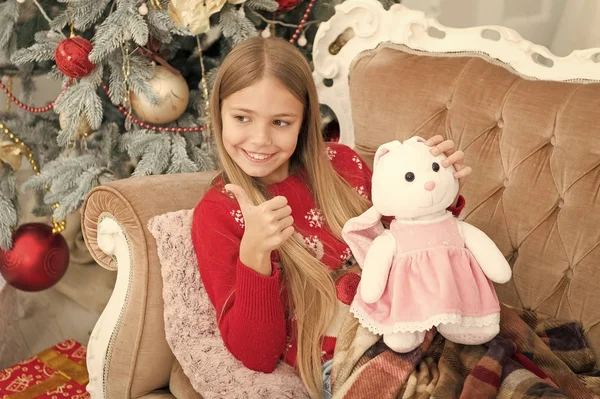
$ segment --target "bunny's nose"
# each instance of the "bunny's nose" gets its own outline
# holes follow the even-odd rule
[[[431,181],[429,181],[425,183],[424,188],[428,191],[430,191],[434,190],[435,186],[435,182]]]

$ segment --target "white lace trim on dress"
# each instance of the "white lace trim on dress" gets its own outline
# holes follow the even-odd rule
[[[361,308],[354,304],[349,309],[359,321],[362,326],[366,328],[371,332],[378,335],[391,334],[399,332],[407,332],[426,331],[441,324],[459,324],[465,327],[484,327],[500,323],[500,313],[498,312],[484,316],[476,317],[463,316],[458,313],[446,313],[435,315],[423,321],[409,322],[398,322],[391,326],[384,327],[374,320]]]

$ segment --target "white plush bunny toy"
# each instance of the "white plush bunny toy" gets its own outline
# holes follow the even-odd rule
[[[409,352],[421,344],[427,331],[436,326],[438,332],[451,341],[464,344],[480,344],[490,340],[499,333],[500,307],[492,282],[505,283],[511,278],[511,269],[501,252],[487,235],[472,225],[457,220],[447,209],[456,197],[459,187],[453,166],[443,168],[444,155],[433,156],[422,138],[414,137],[402,143],[395,141],[380,146],[375,155],[372,182],[372,207],[361,215],[348,221],[343,230],[343,236],[362,269],[362,278],[350,309],[363,326],[375,334],[382,335],[385,343],[396,352]],[[388,230],[384,230],[381,220],[382,215],[395,217]]]

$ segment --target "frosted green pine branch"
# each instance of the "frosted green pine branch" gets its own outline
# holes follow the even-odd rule
[[[189,155],[191,160],[197,165],[199,171],[208,171],[216,169],[216,158],[203,147],[205,144],[205,132],[191,132],[184,134],[186,142],[186,150]],[[216,148],[214,142],[213,136],[209,136],[210,143],[213,149]],[[214,154],[213,150],[212,154]]]
[[[102,102],[98,94],[95,86],[91,84],[87,84],[82,80],[79,85],[85,88],[86,93],[84,97],[84,107],[85,115],[87,119],[92,130],[97,130],[100,126],[102,122],[103,115],[103,111]]]
[[[79,174],[79,175],[75,180],[75,187],[67,192],[60,194],[59,199],[60,206],[54,210],[53,214],[54,220],[64,220],[71,213],[80,208],[88,193],[95,187],[101,184],[101,181],[103,177],[107,180],[113,180],[112,174],[108,168],[93,166]]]
[[[154,134],[157,139],[146,145],[132,176],[139,176],[163,174],[168,168],[170,159],[171,137],[165,134]]]
[[[30,177],[23,185],[23,190],[27,192],[35,191],[43,194],[43,203],[48,206],[58,202],[60,207],[53,211],[53,217],[57,220],[64,220],[67,215],[80,207],[87,194],[91,189],[100,184],[102,178],[106,180],[112,180],[112,172],[104,164],[103,160],[91,154],[87,154],[79,156],[61,156],[45,165],[40,174]],[[49,185],[49,191],[44,190]]]
[[[150,35],[155,39],[165,44],[173,42],[173,36],[169,27],[169,21],[173,22],[165,11],[158,10],[151,8],[147,16]]]
[[[64,78],[64,74],[60,71],[56,65],[53,65],[46,75],[49,79],[54,80],[60,80]]]
[[[66,11],[58,15],[53,19],[51,25],[50,23],[51,28],[59,30],[63,29],[66,26],[72,21],[71,14],[67,9]]]
[[[154,75],[154,68],[148,59],[134,53],[130,58],[129,62],[131,71],[128,80],[129,89],[137,95],[145,98],[151,105],[158,105],[158,97],[148,82]],[[125,79],[123,72],[123,58],[120,50],[115,50],[108,58],[108,63],[110,68],[109,85],[111,101],[115,104],[122,104],[127,95],[124,85]]]
[[[19,6],[15,0],[9,0],[0,4],[0,63],[3,63],[10,58],[9,50],[9,46],[14,28],[19,16]]]
[[[30,47],[18,50],[12,55],[11,60],[15,65],[23,65],[32,62],[41,62],[50,60],[54,60],[54,56],[56,48],[61,40],[65,38],[61,34],[54,31],[45,31],[41,32],[37,32],[35,38],[37,42]]]
[[[38,120],[34,126],[24,125],[18,129],[24,141],[25,141],[33,151],[34,156],[37,160],[38,164],[42,167],[48,162],[56,158],[60,153],[61,149],[56,141],[56,126],[55,122],[48,120]]]
[[[151,105],[158,105],[158,97],[149,84],[149,80],[154,77],[154,68],[148,59],[136,54],[135,54],[130,57],[130,65],[131,73],[128,80],[129,88],[138,96],[144,97]]]
[[[74,0],[69,2],[69,5],[62,14],[56,17],[51,25],[55,29],[61,29],[63,28],[72,21],[74,21],[74,28],[80,31],[85,31],[94,25],[100,18],[103,14],[110,0]]]
[[[56,31],[50,30],[46,30],[44,31],[40,31],[35,33],[34,38],[36,42],[43,43],[54,43],[56,47],[64,37],[61,33]]]
[[[115,171],[124,160],[124,155],[128,154],[120,148],[121,134],[119,130],[119,126],[115,123],[109,123],[102,128],[98,133],[100,135],[99,152],[102,159],[106,160],[107,166],[111,170]]]
[[[74,178],[83,171],[93,166],[97,166],[98,162],[96,157],[90,153],[82,156],[68,156],[62,155],[47,163],[41,170],[39,175],[35,175],[29,178],[22,186],[22,190],[26,192],[37,191],[44,191],[47,184],[51,187],[48,193],[51,197],[56,191],[61,192],[72,188]]]
[[[17,212],[18,206],[16,185],[14,172],[7,166],[3,166],[0,162],[0,168],[2,168],[2,176],[0,180],[0,208],[3,212],[0,212],[0,249],[7,250],[12,247],[12,232],[17,226],[18,221]]]
[[[94,37],[94,47],[89,56],[89,60],[97,64],[121,45],[130,35],[134,42],[140,46],[145,46],[148,39],[148,27],[145,21],[138,11],[134,4],[127,4],[127,5],[119,7],[103,21]]]
[[[247,6],[252,9],[257,10],[262,10],[270,12],[274,12],[278,10],[279,5],[276,1],[272,0],[249,0],[244,4]]]
[[[115,50],[108,58],[108,62],[110,69],[109,84],[110,94],[110,98],[113,104],[122,104],[124,98],[126,93],[124,89],[124,85],[125,77],[123,72],[122,63],[123,62],[121,52],[120,50]]]
[[[33,207],[32,212],[35,216],[42,217],[48,217],[53,214],[53,210],[51,206],[45,204],[43,200],[44,196],[44,192],[39,191],[34,193],[35,202]]]
[[[138,9],[138,7],[134,2],[133,7],[129,8],[131,17],[127,20],[128,24],[127,27],[132,36],[133,41],[140,46],[145,46],[148,41],[149,32],[148,27],[144,18],[140,15]]]
[[[168,174],[198,172],[198,167],[190,158],[187,152],[185,138],[180,135],[172,135],[171,146],[171,154],[170,165],[166,173]]]
[[[171,161],[174,159],[176,164],[171,170],[181,169],[182,170],[192,170],[195,168],[185,161],[185,157],[189,159],[186,152],[185,141],[181,136],[176,137],[170,134],[158,134],[154,132],[146,130],[134,130],[123,135],[121,144],[131,157],[140,159],[132,176],[138,176],[162,174],[168,172]]]
[[[248,18],[234,6],[227,3],[220,12],[220,17],[219,24],[224,36],[232,41],[232,46],[252,36],[258,35],[256,28]],[[239,10],[243,11],[243,7]]]
[[[188,30],[174,23],[166,10],[159,10],[151,8],[148,14],[148,21],[150,32],[154,38],[163,43],[171,43],[172,39],[172,34],[183,36],[190,36],[191,34]]]
[[[103,75],[103,69],[104,69],[102,64],[98,64],[90,74],[81,79],[81,82],[89,84],[92,87],[98,87],[102,83]]]
[[[125,32],[127,25],[127,21],[130,16],[127,9],[122,8],[118,8],[100,25],[94,37],[94,47],[89,56],[90,61],[96,63],[100,63],[102,59],[119,47],[125,40]]]
[[[59,114],[64,114],[68,124],[58,134],[57,141],[60,146],[65,147],[72,144],[77,138],[77,129],[81,117],[85,114],[92,130],[96,130],[100,125],[102,120],[103,112],[101,100],[97,93],[96,88],[88,81],[81,80],[79,84],[69,87],[66,92],[57,99],[55,109]]]
[[[199,147],[194,146],[190,148],[191,158],[198,167],[198,171],[211,171],[216,169],[216,161],[215,157],[205,150]],[[215,148],[214,146],[211,148]]]
[[[122,135],[121,144],[121,149],[127,152],[131,157],[138,158],[142,156],[146,150],[147,147],[156,141],[159,140],[162,134],[158,134],[151,132],[153,131],[139,129],[128,132]]]
[[[134,6],[137,4],[137,0],[116,0],[117,6],[118,7]]]

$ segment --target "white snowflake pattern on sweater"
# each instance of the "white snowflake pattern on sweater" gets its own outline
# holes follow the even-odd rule
[[[303,236],[299,233],[295,233],[299,239],[303,240],[305,248],[318,260],[322,260],[324,253],[324,247],[322,242],[317,235],[310,236],[306,237]]]
[[[324,219],[321,212],[318,208],[313,208],[309,210],[305,216],[305,218],[308,222],[310,227],[315,228],[321,228],[323,224]]]
[[[354,155],[352,159],[357,165],[358,169],[362,170],[363,169],[363,165],[360,159],[357,155]]]
[[[221,190],[223,194],[227,195],[229,198],[234,199],[235,199],[235,195],[231,192],[225,189],[226,188],[221,188],[223,189]]]
[[[366,193],[366,190],[364,186],[358,186],[360,187],[355,187],[355,189],[358,193],[360,195],[363,197],[368,199],[368,197]]]
[[[346,247],[342,253],[339,258],[343,262],[347,261],[352,255],[352,253],[349,247]]]
[[[328,156],[330,160],[333,160],[335,157],[337,153],[337,151],[336,151],[330,147],[326,147],[327,153]]]
[[[236,210],[232,210],[230,213],[231,215],[238,224],[242,229],[245,228],[245,224],[242,212],[238,209]]]
[[[304,240],[308,250],[319,260],[323,260],[322,259],[324,255],[324,248],[323,244],[319,238],[318,236],[314,235],[309,237],[305,237]]]

